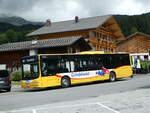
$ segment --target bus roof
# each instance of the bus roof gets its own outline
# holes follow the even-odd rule
[[[53,54],[39,54],[30,56],[26,56],[22,57],[22,59],[35,58],[39,56],[50,56],[50,55],[54,56],[57,55],[55,56],[60,55],[92,55],[105,54],[130,54],[128,53],[123,52],[113,53],[106,53],[102,51],[82,51],[84,52],[74,53],[67,53]]]
[[[84,52],[75,53],[78,54],[105,54],[104,51],[82,51]]]
[[[53,54],[39,54],[40,56],[47,55],[83,55],[86,54],[84,55],[95,54],[128,54],[130,53],[122,52],[110,53],[106,53],[103,51],[82,51],[84,52],[74,53],[67,53]]]

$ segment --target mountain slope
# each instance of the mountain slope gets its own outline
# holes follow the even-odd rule
[[[6,32],[7,30],[11,29],[18,32],[20,31],[29,30],[37,29],[42,26],[40,25],[36,25],[30,24],[22,25],[18,26],[7,23],[4,23],[0,22],[0,33]]]
[[[23,18],[18,16],[14,16],[9,14],[0,14],[0,22],[7,23],[15,25],[21,25],[32,24],[37,25],[35,24],[40,25],[44,23],[40,22],[33,22],[26,20]]]
[[[115,17],[117,21],[117,22],[121,28],[123,32],[126,37],[136,32],[141,32],[145,33],[150,34],[150,13],[144,13],[146,14],[138,15],[129,16],[127,15],[115,15]]]

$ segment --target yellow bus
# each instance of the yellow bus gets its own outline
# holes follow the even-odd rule
[[[22,88],[40,88],[56,86],[68,87],[72,85],[72,84],[76,84],[89,82],[105,80],[108,80],[112,82],[118,79],[126,77],[133,77],[131,62],[129,54],[123,53],[110,54],[106,53],[98,52],[80,52],[82,53],[70,54],[41,54],[33,56],[27,56],[22,58],[22,77],[21,84]]]

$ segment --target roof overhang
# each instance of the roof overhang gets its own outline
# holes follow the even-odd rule
[[[18,42],[14,43],[9,43],[0,45],[0,52],[16,51],[26,50],[35,49],[50,48],[59,47],[63,47],[70,46],[78,42],[79,41],[83,43],[86,47],[90,49],[91,48],[89,44],[80,36],[75,36],[71,37],[66,37],[53,39],[37,40],[36,39],[36,43],[34,43],[31,41]]]
[[[112,16],[103,24],[107,24],[108,25],[110,30],[111,30],[113,34],[117,39],[118,40],[125,40],[125,37],[121,30],[121,29],[117,22],[113,16]]]
[[[92,26],[91,28],[83,29],[72,30],[59,32],[48,33],[44,33],[33,35],[30,33],[25,36],[28,37],[34,37],[42,35],[54,34],[61,33],[65,33],[72,32],[81,31],[90,30],[94,30],[96,27],[93,28]]]

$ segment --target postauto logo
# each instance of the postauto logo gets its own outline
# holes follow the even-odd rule
[[[109,70],[105,68],[101,68],[103,69],[97,71],[96,74],[101,76],[105,76],[104,75],[109,73]]]

